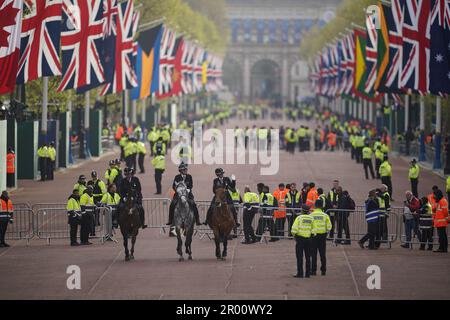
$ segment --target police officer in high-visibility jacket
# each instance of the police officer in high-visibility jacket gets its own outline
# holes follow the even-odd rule
[[[378,145],[375,150],[375,168],[377,179],[381,179],[379,169],[384,159],[384,154],[381,150],[381,145]]]
[[[70,246],[78,246],[77,237],[78,225],[80,224],[82,213],[81,215],[80,197],[78,189],[74,189],[71,195],[68,199],[67,206],[68,223],[70,226]]]
[[[309,207],[305,205],[302,208],[302,212],[295,220],[291,230],[291,234],[295,237],[296,243],[297,273],[293,276],[297,278],[301,278],[305,277],[309,279],[311,270],[311,241],[313,226],[313,218],[309,214]],[[305,274],[303,267],[303,256],[305,259]]]
[[[447,228],[449,220],[448,209],[448,202],[443,195],[442,190],[438,190],[434,192],[437,205],[434,214],[434,226],[437,230],[438,235],[439,239],[439,248],[433,252],[440,252],[444,253],[448,252],[448,247]]]
[[[235,221],[238,221],[238,211],[239,205],[243,202],[239,189],[235,188],[235,184],[228,186],[228,191],[231,198],[233,202],[235,209],[233,212],[234,217]],[[233,238],[237,238],[237,227],[236,224],[233,230],[234,231]],[[231,178],[233,182],[234,179],[235,180],[234,174]]]
[[[87,184],[85,175],[80,175],[77,182],[73,187],[72,190],[78,190],[78,194],[83,194],[86,189]]]
[[[271,237],[270,242],[278,241],[280,239],[275,238],[274,229],[273,212],[274,208],[278,207],[278,203],[274,196],[270,192],[269,186],[264,185],[260,199],[260,204],[262,208],[260,218],[258,222],[257,231],[256,233],[258,241],[260,241],[265,230],[268,226]]]
[[[362,150],[363,165],[365,173],[366,180],[370,179],[369,178],[368,172],[370,169],[370,172],[372,179],[375,179],[375,173],[374,175],[373,165],[372,161],[373,153],[372,149],[370,148],[368,143],[366,143],[364,148]]]
[[[88,245],[93,244],[89,240],[89,234],[95,236],[94,211],[96,208],[92,195],[93,193],[93,188],[90,184],[80,198],[80,206],[82,214],[81,220],[80,235],[80,245]]]
[[[320,198],[316,201],[315,208],[309,216],[313,218],[312,232],[313,236],[312,241],[312,247],[311,254],[312,260],[311,271],[311,275],[316,275],[317,265],[317,253],[319,253],[321,262],[321,274],[324,275],[326,274],[326,247],[327,233],[330,232],[332,226],[331,224],[330,217],[323,211],[324,207],[324,201]]]
[[[121,150],[120,157],[121,160],[125,160],[125,154],[124,150],[126,145],[128,141],[128,134],[126,133],[120,138],[119,143],[119,145]]]
[[[369,240],[369,249],[373,250],[377,249],[376,244],[377,239],[378,241],[379,235],[378,237],[379,231],[378,222],[380,210],[379,207],[379,203],[377,199],[376,190],[370,190],[368,198],[365,203],[366,211],[365,217],[366,219],[368,231],[367,233],[358,243],[361,248],[364,249],[364,243]]]
[[[251,244],[256,242],[257,240],[252,224],[254,217],[258,210],[257,208],[259,205],[260,200],[258,194],[251,192],[249,186],[246,186],[244,190],[243,205],[244,208],[243,213],[243,223],[244,235],[245,239],[241,244]]]
[[[48,176],[47,172],[48,168],[48,161],[49,157],[47,144],[43,143],[39,149],[37,151],[37,155],[39,159],[39,163],[38,163],[40,171],[41,178],[41,182],[47,180]]]
[[[0,247],[9,247],[9,245],[5,242],[5,238],[7,229],[9,223],[13,223],[13,215],[14,211],[12,202],[7,191],[5,190],[6,191],[2,191],[2,193],[0,197]]]
[[[166,168],[165,157],[163,153],[161,153],[157,155],[152,160],[152,164],[155,170],[154,176],[156,185],[156,195],[161,195],[162,193],[162,186],[161,182],[162,180],[162,176]]]
[[[419,180],[420,168],[418,164],[417,163],[416,159],[414,159],[411,161],[411,165],[409,169],[408,177],[410,181],[411,185],[411,190],[413,194],[417,199],[418,197],[418,186]]]
[[[383,241],[388,241],[388,224],[387,219],[389,218],[391,210],[390,195],[388,191],[388,187],[385,185],[381,185],[380,191],[378,195],[379,211],[379,220],[378,222],[380,239]],[[376,245],[377,246],[381,245],[379,241]]]
[[[107,183],[107,185],[114,184],[119,174],[119,169],[117,168],[116,161],[114,160],[110,160],[109,163],[109,169],[107,169],[104,176]]]
[[[108,191],[103,196],[100,202],[100,205],[105,205],[111,208],[111,220],[107,219],[104,227],[105,229],[105,236],[107,241],[112,241],[112,227],[118,228],[118,209],[121,199],[120,195],[116,192],[116,188],[115,184],[113,184],[108,186]]]
[[[421,202],[421,207],[418,211],[419,215],[419,229],[421,236],[420,242],[421,240],[420,250],[425,250],[425,246],[428,245],[427,251],[433,250],[433,228],[432,205],[428,201],[428,197],[423,197],[420,202]]]
[[[54,171],[56,167],[56,154],[55,143],[53,142],[51,142],[48,148],[48,153],[47,170],[48,180],[54,180]]]
[[[160,136],[156,142],[154,144],[152,149],[154,154],[161,154],[166,155],[167,150],[166,143],[164,142],[162,137]]]
[[[140,141],[138,141],[136,142],[138,158],[138,163],[140,171],[141,174],[145,173],[145,171],[144,162],[147,151],[144,142]]]
[[[157,129],[154,127],[152,127],[152,128],[149,132],[147,136],[147,140],[149,141],[150,146],[151,156],[154,156],[155,154],[153,151],[153,147],[156,142],[157,141],[159,137],[159,133]]]
[[[449,199],[450,201],[450,176],[449,176],[446,181],[446,185],[447,199]]]
[[[96,171],[91,171],[91,178],[93,179],[88,182],[88,185],[92,185],[93,189],[93,193],[94,203],[96,204],[101,201],[101,200],[103,196],[106,192],[107,191],[105,183],[102,180],[98,179],[98,175]]]
[[[393,201],[393,197],[392,178],[392,167],[388,160],[389,160],[387,155],[385,155],[382,164],[380,165],[379,172],[381,177],[381,181],[383,185],[384,184],[388,187],[388,191],[391,198],[391,201]]]

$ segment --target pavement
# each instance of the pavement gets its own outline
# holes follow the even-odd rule
[[[70,247],[67,239],[53,240],[49,246],[45,240],[32,239],[28,246],[26,241],[11,241],[12,248],[0,248],[0,270],[8,276],[0,278],[0,299],[225,299],[229,300],[268,299],[450,299],[450,279],[448,275],[450,256],[427,251],[407,250],[399,247],[400,241],[395,242],[391,249],[384,246],[378,251],[361,250],[354,240],[351,246],[341,246],[327,245],[328,275],[302,279],[291,278],[295,271],[295,244],[292,240],[246,245],[240,244],[240,238],[230,241],[227,261],[217,261],[214,255],[214,243],[207,237],[195,237],[192,245],[194,261],[179,262],[176,252],[176,240],[157,229],[146,229],[140,232],[136,245],[135,261],[125,262],[122,245],[109,242],[102,244],[96,239],[92,246]],[[369,190],[378,186],[380,182],[376,180],[365,180],[362,166],[351,161],[349,153],[324,151],[289,154],[281,150],[279,173],[272,176],[261,176],[260,165],[223,165],[227,175],[235,174],[241,192],[248,183],[254,191],[258,182],[265,182],[273,191],[279,182],[296,182],[298,186],[303,182],[314,181],[328,191],[334,179],[339,179],[344,189],[348,190],[358,205],[362,204]],[[80,174],[90,175],[90,170],[97,170],[101,176],[105,172],[109,160],[117,157],[117,153],[86,162],[76,167],[56,173],[54,181],[47,182],[33,181],[20,181],[19,189],[11,193],[14,202],[42,203],[49,202],[64,203]],[[194,178],[194,193],[197,200],[211,200],[211,184],[217,165],[203,165],[190,165],[190,171]],[[404,192],[409,189],[407,174],[409,165],[403,158],[392,158],[395,205],[401,206],[404,196]],[[422,170],[418,192],[422,195],[428,194],[434,184],[444,187],[445,181],[430,171]],[[281,125],[298,127],[300,123],[266,120],[250,121],[233,119],[222,127],[229,128],[256,124],[277,127]],[[143,188],[144,197],[153,198],[155,191],[152,168],[147,157],[145,174],[139,175]],[[69,275],[66,271],[70,265],[79,266],[81,271],[81,290],[69,290],[66,285]],[[374,265],[379,266],[381,274],[381,289],[369,290],[367,284],[369,276],[367,268]],[[172,180],[177,171],[175,164],[169,164],[163,178],[164,197],[169,197]]]

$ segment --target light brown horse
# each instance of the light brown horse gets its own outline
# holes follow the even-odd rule
[[[228,238],[231,232],[235,226],[235,223],[230,206],[227,202],[227,197],[226,193],[227,191],[223,188],[218,188],[215,193],[214,210],[209,222],[209,227],[213,230],[215,243],[216,247],[216,256],[218,260],[225,260],[227,253],[227,246]],[[221,241],[223,244],[223,253],[220,252],[220,245]]]

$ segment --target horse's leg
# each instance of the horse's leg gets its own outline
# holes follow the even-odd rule
[[[220,237],[219,232],[215,230],[214,233],[214,237],[216,248],[216,257],[219,261],[221,259],[220,246]]]
[[[132,244],[131,251],[130,259],[133,260],[134,260],[134,249],[137,236],[137,234],[138,233],[134,232],[132,237],[131,244]]]
[[[228,236],[224,236],[223,239],[223,247],[222,260],[225,260],[227,256],[227,248],[228,240]]]
[[[123,243],[125,250],[125,261],[129,261],[130,260],[129,256],[128,241],[128,236],[123,233]]]
[[[192,260],[192,252],[191,247],[193,232],[193,226],[192,226],[187,234],[185,243],[186,249],[186,254],[188,254],[188,259],[191,260]]]
[[[179,256],[179,261],[183,261],[184,260],[183,256],[182,247],[182,240],[180,230],[177,226],[176,231],[178,244],[177,242],[177,252]]]

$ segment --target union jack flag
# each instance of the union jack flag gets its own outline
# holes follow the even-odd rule
[[[116,41],[117,28],[116,23],[116,17],[118,13],[117,0],[103,0],[103,8],[104,6],[103,16],[105,20],[104,25],[103,31],[104,35],[103,42],[103,48],[101,56],[103,66],[105,74],[105,82],[110,83],[114,81],[114,80]]]
[[[200,47],[197,47],[194,56],[193,77],[193,87],[194,93],[196,93],[201,92],[203,88],[202,81],[202,68],[204,60],[205,55],[206,53],[204,49]]]
[[[222,67],[222,61],[223,61],[220,57],[215,55],[211,55],[210,62],[208,70],[208,76],[207,91],[213,92],[217,91],[222,88],[221,87]]]
[[[383,6],[384,14],[389,33],[389,62],[385,73],[378,91],[383,92],[395,92],[400,93],[402,88],[401,81],[403,58],[403,38],[402,34],[403,30],[403,19],[404,7],[401,0],[392,0],[390,8],[387,6]]]
[[[404,21],[402,30],[403,34],[403,67],[401,77],[401,83],[403,88],[410,89],[421,94],[425,94],[428,92],[429,84],[430,45],[430,22],[431,0],[400,0],[404,7]]]
[[[80,89],[92,88],[104,83],[105,77],[104,70],[99,53],[102,52],[104,25],[103,8],[103,2],[95,0],[63,0],[63,20],[61,36],[62,58],[63,76],[58,91],[66,90],[71,88]]]
[[[118,11],[117,0],[103,0],[103,5],[104,9],[103,16],[105,18],[104,27],[104,33],[105,37],[113,35],[117,34],[116,33],[116,17],[118,13]]]
[[[433,0],[432,5],[431,18],[431,22],[430,75],[429,91],[433,94],[438,95],[443,95],[450,94],[450,1],[446,0]]]
[[[133,42],[139,21],[138,16],[134,14],[133,1],[131,0],[120,4],[118,9],[118,13],[116,16],[116,33],[115,56],[114,75],[112,83],[107,83],[99,95],[103,95],[122,92],[125,89],[129,89],[137,86],[137,79],[133,63],[133,56],[136,50],[134,40]]]
[[[347,64],[346,65],[346,85],[344,90],[345,94],[349,95],[353,95],[354,81],[355,59],[355,44],[354,39],[353,32],[346,36],[345,41],[344,41],[346,44],[345,48]]]
[[[320,92],[322,96],[328,96],[328,94],[330,86],[330,62],[331,64],[330,57],[330,48],[326,47],[322,53],[321,58],[321,66],[319,75],[320,79]]]
[[[338,77],[337,79],[338,73],[338,62],[339,58],[338,55],[337,44],[333,44],[330,50],[330,87],[328,92],[328,96],[331,97],[335,97],[337,91],[338,83],[337,84]]]
[[[172,76],[174,71],[174,67],[176,52],[175,48],[177,38],[175,32],[164,26],[163,35],[161,41],[160,61],[159,74],[159,90],[157,94],[158,98],[165,98],[169,96],[173,85],[172,80]]]
[[[188,94],[193,93],[193,81],[192,77],[193,69],[194,55],[196,48],[194,44],[190,41],[184,40],[184,47],[182,61],[182,74],[181,85],[183,94]]]
[[[21,52],[16,83],[21,84],[46,76],[55,76],[61,74],[61,65],[59,59],[59,53],[61,29],[62,0],[26,0],[25,5],[30,14],[24,17],[22,22],[21,43]]]
[[[365,84],[365,90],[368,94],[374,91],[374,88],[377,77],[377,65],[378,53],[377,49],[378,45],[378,35],[377,30],[375,27],[374,17],[370,16],[367,16],[366,21],[367,38],[366,47],[366,56],[367,80]]]
[[[347,78],[346,77],[347,61],[346,46],[345,39],[339,39],[338,42],[337,46],[338,52],[338,72],[337,81],[338,85],[336,93],[339,96],[345,93],[343,92],[345,91]]]

